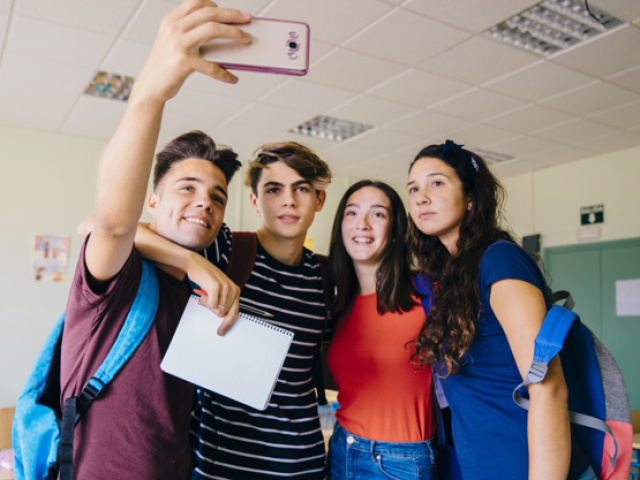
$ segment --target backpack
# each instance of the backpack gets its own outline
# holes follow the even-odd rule
[[[154,320],[157,309],[159,292],[155,268],[151,262],[143,260],[142,276],[135,299],[113,346],[102,364],[94,375],[87,383],[79,396],[65,400],[64,411],[60,410],[60,353],[65,314],[61,315],[45,341],[16,406],[12,431],[12,441],[14,449],[14,474],[16,480],[56,480],[59,472],[60,480],[72,479],[73,457],[73,440],[75,426],[104,387],[111,381],[142,341]]]
[[[526,386],[543,380],[546,374],[548,363],[559,353],[569,394],[568,402],[572,436],[572,452],[569,479],[576,479],[590,467],[599,480],[627,480],[632,450],[632,428],[629,398],[623,377],[612,355],[589,329],[580,322],[578,315],[571,311],[574,304],[568,292],[557,292],[551,296],[554,302],[566,298],[564,306],[552,306],[545,318],[535,341],[534,360],[524,381],[514,389],[513,396],[515,402],[523,408],[528,409]],[[427,316],[431,305],[431,284],[423,274],[415,276],[415,283]],[[443,409],[447,406],[441,389],[437,394],[439,407]],[[460,478],[450,472],[441,472],[441,478]],[[453,463],[456,463],[455,452],[451,451]]]
[[[553,300],[566,299],[563,306],[553,305],[547,314],[535,341],[534,359],[525,380],[513,391],[514,402],[526,410],[529,404],[525,386],[544,380],[548,364],[559,352],[569,396],[569,411],[572,435],[572,456],[569,478],[574,478],[590,466],[599,480],[627,480],[632,452],[632,440],[633,434],[630,403],[623,377],[613,356],[592,332],[580,322],[579,316],[571,310],[574,303],[569,293],[564,291],[554,293]]]

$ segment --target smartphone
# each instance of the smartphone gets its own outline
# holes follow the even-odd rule
[[[248,24],[237,24],[238,27],[252,35],[253,39],[252,43],[246,45],[224,39],[217,39],[202,45],[199,51],[202,57],[227,69],[241,70],[300,76],[304,75],[308,72],[309,58],[310,28],[307,23],[285,20],[255,17]]]

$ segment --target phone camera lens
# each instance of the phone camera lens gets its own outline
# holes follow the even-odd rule
[[[299,43],[297,40],[293,39],[289,39],[288,41],[287,39],[287,49],[291,51],[297,51],[299,48]]]

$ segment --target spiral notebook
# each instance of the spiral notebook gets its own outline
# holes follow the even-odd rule
[[[216,334],[222,319],[206,308],[198,304],[198,296],[192,295],[188,302],[171,342],[161,363],[161,369],[168,373],[247,405],[259,410],[266,409],[294,336],[293,332],[273,325],[254,316],[241,313],[233,326],[223,337]]]

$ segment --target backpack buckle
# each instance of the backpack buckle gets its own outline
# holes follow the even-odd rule
[[[534,360],[531,365],[528,372],[526,384],[536,384],[541,382],[545,378],[548,368],[548,364],[540,361]]]

